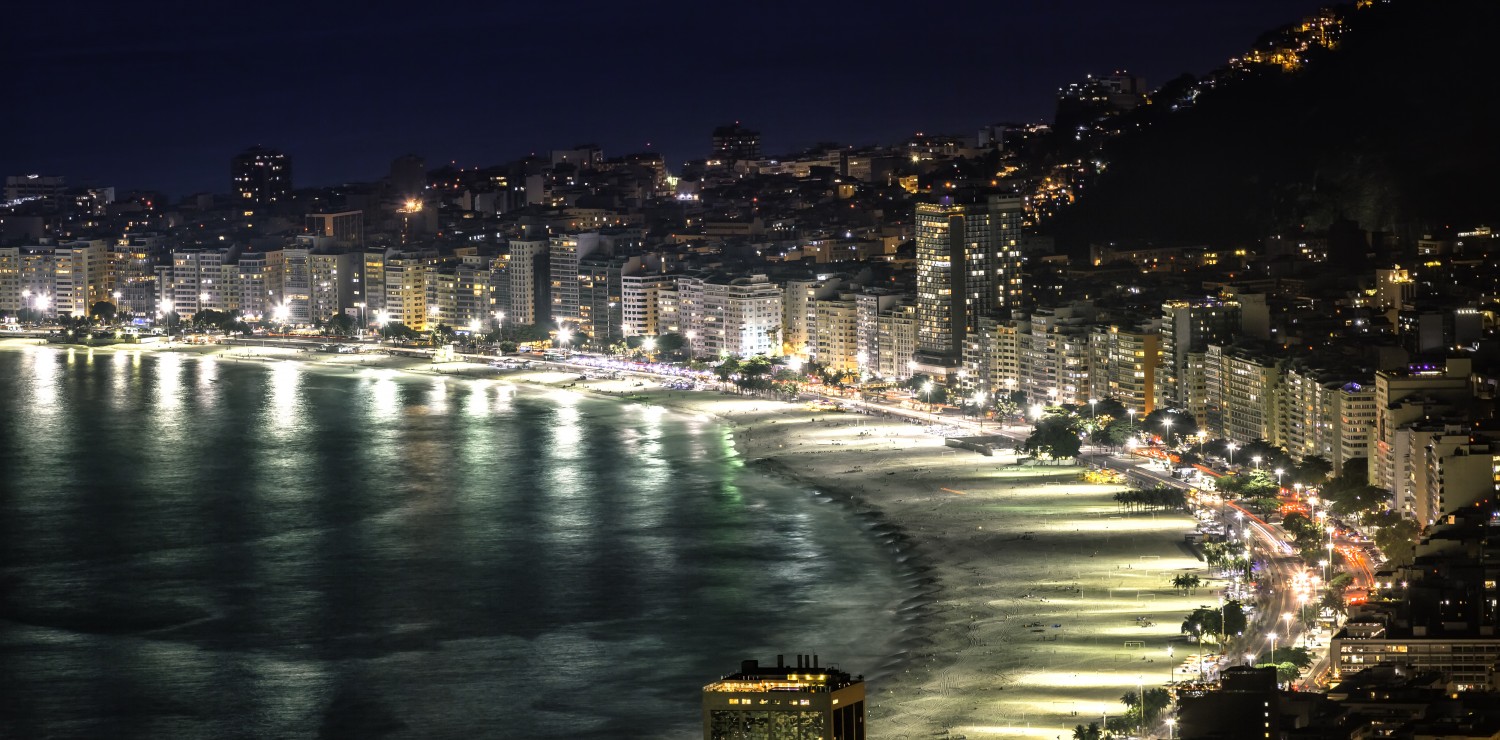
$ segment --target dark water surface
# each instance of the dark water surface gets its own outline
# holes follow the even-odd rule
[[[319,372],[287,362],[259,364],[181,356],[30,348],[0,351],[0,738],[628,738],[691,737],[698,732],[698,688],[747,659],[814,651],[856,673],[871,673],[893,650],[892,605],[901,599],[895,565],[841,507],[742,467],[722,426],[642,406],[520,389],[495,382],[400,376],[391,371]]]

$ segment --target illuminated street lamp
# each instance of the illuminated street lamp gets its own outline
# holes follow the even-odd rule
[[[1090,414],[1090,418],[1091,422],[1095,419],[1096,407],[1098,400],[1091,397],[1088,401],[1091,410]]]
[[[1254,465],[1257,470],[1259,469],[1259,465],[1262,461],[1262,457],[1258,455],[1252,457],[1252,461]]]
[[[974,394],[973,402],[979,415],[979,430],[982,435],[983,429],[983,423],[985,415],[984,404],[986,396],[984,392],[979,391]]]
[[[1164,719],[1169,731],[1168,740],[1173,740],[1176,721],[1176,719],[1171,717]]]
[[[932,394],[934,389],[934,385],[930,380],[925,382],[922,388],[922,393],[924,394],[926,402],[929,408],[929,412],[933,415],[934,421],[936,421],[936,415],[932,406]]]
[[[173,307],[173,303],[169,300],[163,299],[160,303],[160,312],[165,319],[167,324],[167,341],[170,345],[172,335],[171,326],[171,319]]]
[[[1228,458],[1228,462],[1231,468],[1233,465],[1233,453],[1240,447],[1232,442],[1225,444],[1229,454]]]
[[[1126,410],[1130,420],[1130,431],[1131,435],[1134,435],[1134,418],[1137,412],[1133,409]]]
[[[495,327],[497,331],[503,328],[503,322],[506,315],[504,311],[496,311],[493,315],[496,323]]]
[[[1279,494],[1282,482],[1282,477],[1284,473],[1284,469],[1280,468],[1276,468],[1274,471],[1277,477],[1278,489]]]

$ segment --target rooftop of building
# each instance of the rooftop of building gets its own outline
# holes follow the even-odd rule
[[[820,666],[818,655],[797,655],[796,665],[785,665],[784,656],[778,654],[776,666],[761,666],[757,660],[746,660],[742,662],[740,671],[726,676],[704,687],[704,691],[747,693],[778,692],[826,693],[839,690],[863,682],[863,676],[853,676],[832,666]]]

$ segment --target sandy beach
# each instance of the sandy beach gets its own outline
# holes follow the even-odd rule
[[[1207,569],[1182,544],[1194,521],[1186,514],[1122,513],[1111,496],[1123,487],[1084,483],[1078,466],[1019,465],[1014,453],[997,451],[993,458],[944,446],[943,439],[902,418],[810,411],[801,405],[715,392],[668,391],[648,379],[584,380],[577,373],[527,370],[500,371],[475,363],[443,363],[387,356],[320,354],[266,348],[212,346],[170,349],[236,362],[304,361],[310,370],[339,373],[378,370],[492,379],[661,405],[683,412],[711,415],[733,426],[739,451],[750,465],[795,480],[848,503],[852,522],[869,528],[909,570],[910,595],[897,616],[906,626],[902,651],[884,666],[841,666],[869,679],[869,737],[1070,737],[1074,725],[1121,714],[1123,693],[1194,675],[1181,665],[1197,650],[1177,632],[1182,619],[1193,607],[1213,601],[1212,583],[1191,596],[1172,590],[1171,577],[1187,571],[1208,579]],[[134,345],[75,352],[163,351]]]

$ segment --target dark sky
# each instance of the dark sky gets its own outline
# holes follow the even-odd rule
[[[228,191],[228,158],[251,143],[281,148],[293,157],[296,185],[318,185],[383,176],[392,157],[407,152],[466,166],[495,164],[532,152],[597,141],[610,156],[652,147],[664,153],[674,171],[683,159],[704,157],[709,131],[718,123],[739,120],[762,131],[766,151],[775,153],[827,140],[858,144],[894,141],[914,131],[968,133],[987,121],[1049,119],[1055,88],[1085,74],[1129,68],[1154,86],[1182,72],[1203,73],[1244,50],[1262,31],[1296,20],[1321,5],[1313,0],[987,0],[974,2],[717,0],[610,2],[316,2],[125,2],[44,0],[0,8],[1,99],[0,174],[63,174],[73,182],[161,189],[175,196],[195,191]]]

